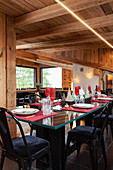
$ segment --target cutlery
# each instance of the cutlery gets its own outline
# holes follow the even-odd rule
[[[41,114],[36,114],[38,115],[33,115],[25,117],[26,118],[30,118],[36,116],[43,115]]]

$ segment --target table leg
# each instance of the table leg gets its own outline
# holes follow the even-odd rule
[[[46,128],[42,127],[37,127],[37,136],[40,137],[41,137],[50,141],[51,154],[52,166],[52,170],[65,170],[65,127],[66,126],[62,127],[56,130]]]

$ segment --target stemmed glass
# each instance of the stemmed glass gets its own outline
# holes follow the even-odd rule
[[[48,99],[48,96],[50,96],[50,89],[51,88],[47,87],[45,89],[45,94]]]
[[[88,85],[88,91],[91,92],[91,87],[92,86]]]
[[[50,99],[52,103],[54,101],[56,96],[55,89],[56,88],[50,88]],[[53,104],[52,107],[51,106],[52,109],[52,113],[53,111]]]
[[[79,100],[79,87],[75,87],[75,93],[77,97],[76,102],[80,101]]]

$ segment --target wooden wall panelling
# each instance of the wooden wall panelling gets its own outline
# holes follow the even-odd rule
[[[99,81],[100,90],[103,90],[103,70],[100,70]]]
[[[66,69],[62,69],[62,89],[64,90],[68,90],[68,88],[71,88],[71,84],[73,80],[73,71],[71,70]]]
[[[112,75],[108,74],[106,76],[106,89],[112,88]]]
[[[91,49],[91,63],[94,63],[95,59],[95,56],[94,53],[95,55],[94,51],[95,53],[94,49]]]

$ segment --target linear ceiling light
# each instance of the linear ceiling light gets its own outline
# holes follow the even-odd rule
[[[56,1],[58,3],[69,12],[72,16],[78,20],[91,31],[103,41],[109,46],[112,48],[113,48],[113,46],[99,34],[86,23],[79,17],[66,6],[61,2],[58,0],[53,0]]]

